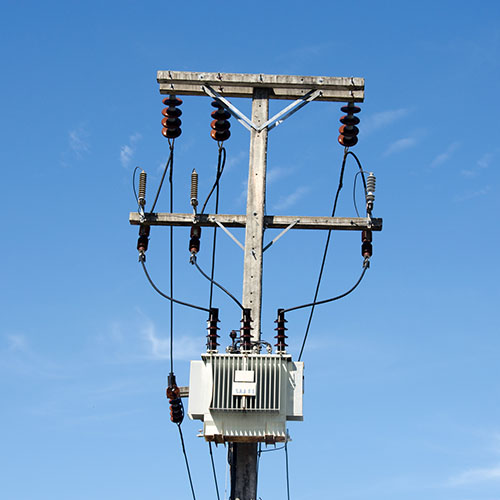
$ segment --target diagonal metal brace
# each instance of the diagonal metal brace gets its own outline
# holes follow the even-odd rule
[[[250,131],[253,129],[259,131],[258,127],[245,115],[228,100],[215,91],[213,88],[208,85],[204,85],[203,88],[206,94],[213,98],[217,101],[223,104],[234,117],[246,128]]]
[[[244,252],[245,248],[237,238],[221,223],[216,219],[214,217],[212,220],[240,247]]]
[[[271,118],[266,122],[259,127],[258,131],[264,130],[267,126],[268,131],[279,125],[289,117],[298,111],[307,104],[318,97],[322,95],[321,90],[312,90],[305,95],[305,96],[298,99],[293,102]]]
[[[263,252],[264,252],[269,248],[279,239],[287,232],[291,229],[299,222],[300,222],[300,219],[297,219],[289,225],[278,235],[270,242],[263,248]]]

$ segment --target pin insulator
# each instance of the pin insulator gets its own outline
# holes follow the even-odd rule
[[[142,253],[146,252],[148,248],[148,244],[150,232],[150,226],[148,225],[140,225],[139,230],[139,236],[137,244],[137,250]]]
[[[217,109],[211,113],[211,117],[215,119],[211,123],[211,128],[213,129],[211,132],[211,137],[219,142],[223,142],[229,138],[231,134],[229,130],[231,125],[228,120],[231,115],[218,101],[214,101],[210,104]]]
[[[287,329],[285,326],[286,321],[284,313],[284,309],[278,309],[278,315],[277,320],[274,322],[277,323],[277,328],[274,330],[277,331],[277,335],[274,337],[277,339],[277,343],[275,345],[277,352],[282,352],[280,353],[286,352],[286,345],[285,340],[288,336],[284,333]]]
[[[219,329],[217,325],[219,321],[218,316],[219,312],[219,308],[210,308],[209,319],[207,325],[208,334],[207,335],[207,351],[217,351],[218,344],[217,340],[220,336],[216,333]]]
[[[240,347],[242,351],[247,351],[251,350],[251,329],[252,331],[251,325],[252,321],[251,316],[251,310],[246,307],[243,311],[243,316],[241,321],[242,325],[240,332]]]
[[[167,138],[174,139],[180,136],[182,132],[180,127],[182,122],[179,117],[182,115],[182,111],[177,107],[182,104],[182,100],[175,97],[175,95],[171,95],[163,100],[163,104],[169,107],[163,109],[162,113],[164,117],[161,122],[163,127],[162,134]]]
[[[362,245],[361,249],[361,253],[364,258],[371,257],[373,253],[372,240],[372,231],[370,230],[364,230],[361,235]]]
[[[338,140],[341,145],[345,147],[350,147],[355,145],[358,141],[357,134],[358,136],[359,130],[356,125],[360,123],[360,119],[354,115],[362,110],[352,102],[350,102],[345,106],[341,107],[341,111],[347,114],[340,118],[340,121],[343,125],[339,129],[340,134]]]
[[[198,253],[200,247],[201,227],[198,225],[193,225],[192,227],[191,225],[190,235],[189,250],[191,254],[196,253]]]

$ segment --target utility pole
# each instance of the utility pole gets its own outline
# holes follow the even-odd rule
[[[347,78],[277,75],[205,73],[169,71],[158,71],[158,79],[161,94],[210,96],[220,103],[250,131],[249,168],[246,215],[202,214],[204,215],[160,213],[139,214],[133,211],[130,215],[130,223],[136,225],[190,226],[194,223],[200,226],[220,227],[234,239],[228,228],[245,227],[243,286],[243,307],[250,310],[252,321],[252,342],[259,342],[261,335],[261,318],[263,255],[265,250],[290,229],[300,229],[378,231],[382,230],[382,220],[369,217],[344,218],[338,217],[298,217],[265,215],[268,132],[312,100],[346,102],[363,102],[365,81],[361,78]],[[218,428],[216,418],[203,409],[198,411],[192,410],[190,416],[205,421],[205,440],[229,443],[229,454],[231,469],[231,500],[257,500],[257,442],[273,443],[287,440],[289,436],[278,431],[260,434],[251,439]],[[229,97],[246,97],[252,99],[252,114],[250,120],[229,101]],[[269,119],[269,99],[281,99],[294,101],[275,116]],[[283,228],[282,232],[267,246],[263,244],[265,228]],[[253,417],[247,412],[239,413],[241,422]],[[287,419],[301,420],[302,403],[300,399],[300,412]],[[213,402],[208,402],[213,414],[217,409]],[[190,387],[190,396],[198,388]],[[209,425],[218,430],[208,432]],[[210,392],[216,393],[217,387],[211,387]],[[284,352],[288,361],[292,358]],[[216,358],[210,354],[210,361]]]

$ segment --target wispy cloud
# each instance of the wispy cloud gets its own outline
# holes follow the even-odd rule
[[[495,466],[487,468],[477,468],[469,469],[449,479],[449,484],[453,486],[490,481],[500,481],[500,464],[495,465]]]
[[[458,148],[460,144],[459,142],[452,142],[454,143],[450,144],[446,150],[436,156],[432,161],[430,165],[433,168],[438,166],[448,161],[453,154]]]
[[[132,160],[135,153],[136,147],[137,142],[142,138],[141,134],[137,132],[130,136],[129,139],[128,144],[123,145],[120,150],[120,160],[123,167],[126,168],[129,166]]]
[[[414,136],[404,138],[400,139],[391,144],[387,149],[384,154],[384,156],[388,156],[402,151],[413,147],[418,143],[417,138]]]
[[[141,333],[146,342],[147,354],[151,358],[159,360],[170,359],[170,341],[169,337],[163,337],[158,334],[156,326],[152,321],[148,321],[146,325],[142,328]],[[174,342],[174,354],[176,359],[190,360],[199,356],[199,340],[185,335],[176,335]]]
[[[69,144],[70,148],[75,155],[80,158],[91,149],[88,142],[88,133],[84,127],[80,127],[69,131],[68,136]]]
[[[490,191],[491,189],[489,185],[485,187],[474,191],[470,191],[462,195],[458,196],[457,195],[454,199],[455,202],[463,202],[479,197],[487,195]]]
[[[362,132],[368,134],[373,132],[379,129],[390,125],[404,117],[408,115],[410,111],[408,108],[398,108],[400,109],[389,110],[377,113],[370,115],[363,120]]]
[[[488,168],[492,161],[494,156],[493,153],[487,152],[482,155],[477,161],[475,165],[468,169],[463,169],[461,172],[462,175],[466,177],[474,177],[479,175],[480,171]]]
[[[294,169],[290,168],[280,167],[274,167],[269,169],[266,175],[266,180],[268,184],[271,184],[279,180],[292,174]]]
[[[292,206],[311,190],[309,187],[301,186],[291,193],[287,195],[280,198],[277,203],[274,204],[274,208],[283,210],[288,208]]]
[[[28,347],[27,339],[24,335],[20,334],[7,334],[6,337],[9,352],[10,351],[17,351],[26,352]]]

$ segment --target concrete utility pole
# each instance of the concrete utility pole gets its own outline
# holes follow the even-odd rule
[[[360,78],[349,78],[248,74],[235,74],[158,71],[158,79],[161,94],[211,96],[223,105],[251,132],[249,159],[248,194],[246,215],[205,214],[196,218],[196,225],[213,227],[218,226],[230,234],[227,227],[245,227],[243,287],[243,307],[251,309],[252,325],[252,341],[259,341],[261,334],[261,317],[263,254],[267,248],[263,244],[265,228],[283,228],[282,233],[275,238],[271,244],[289,229],[353,230],[358,231],[366,230],[381,231],[382,219],[360,218],[265,216],[267,150],[268,132],[310,101],[362,102],[364,95],[364,80]],[[248,442],[227,438],[230,445],[229,456],[231,467],[231,500],[257,500],[257,442]],[[178,214],[160,213],[146,214],[145,219],[135,212],[130,215],[130,223],[138,225],[192,226],[194,214]],[[252,97],[252,114],[250,119],[245,116],[229,101],[228,97]],[[282,99],[295,101],[269,120],[269,99]]]

